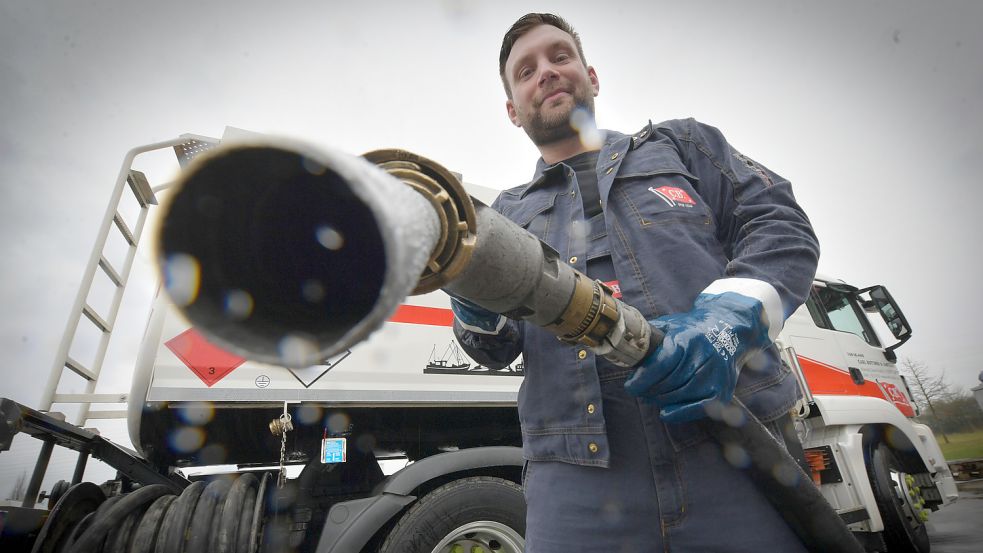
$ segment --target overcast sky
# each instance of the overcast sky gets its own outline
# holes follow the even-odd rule
[[[821,271],[856,285],[885,284],[901,304],[914,330],[914,338],[899,350],[900,356],[921,360],[965,390],[977,385],[981,298],[979,291],[983,155],[983,3],[902,1],[589,2],[437,1],[403,2],[200,2],[0,0],[0,280],[0,394],[36,406],[123,155],[132,147],[191,133],[218,137],[229,126],[296,137],[356,153],[389,146],[411,149],[463,174],[467,181],[499,189],[527,182],[539,153],[508,121],[496,66],[500,40],[510,23],[528,11],[557,11],[580,31],[589,63],[596,68],[601,85],[596,104],[599,126],[632,133],[647,122],[691,116],[722,129],[734,146],[792,181],[798,199],[810,215],[822,244]],[[129,391],[128,376],[155,284],[150,270],[137,267],[120,344],[111,346],[104,391]],[[0,455],[0,496],[23,463],[7,453]]]

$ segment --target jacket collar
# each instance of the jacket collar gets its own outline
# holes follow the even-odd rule
[[[520,194],[520,198],[524,197],[533,190],[546,185],[551,179],[559,177],[561,178],[565,170],[569,168],[564,162],[558,162],[552,165],[548,165],[541,156],[537,162],[535,172],[532,181],[524,187]],[[634,138],[615,131],[605,130],[600,130],[604,135],[604,142],[600,151],[602,156],[611,151],[620,151],[622,155],[624,150],[628,150],[628,138]]]

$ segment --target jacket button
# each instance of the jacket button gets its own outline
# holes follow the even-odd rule
[[[578,353],[578,358],[582,360],[586,358],[587,357],[587,353],[586,350],[580,350]]]
[[[569,259],[569,263],[576,263],[578,259],[576,256],[574,256]]]
[[[615,152],[610,157],[611,160],[615,160],[619,157],[619,153]]]
[[[595,412],[595,405],[591,403],[592,404],[588,404],[587,409],[588,414],[594,414]]]
[[[595,454],[597,453],[599,449],[596,443],[592,442],[588,444],[588,448],[590,452]]]
[[[613,170],[613,168],[608,168],[605,172],[605,174],[610,174]]]

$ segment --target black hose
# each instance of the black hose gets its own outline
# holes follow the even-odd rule
[[[206,486],[199,499],[190,526],[189,535],[185,550],[188,553],[206,553],[209,549],[215,512],[224,501],[230,486],[229,480],[223,477],[212,481]]]
[[[270,480],[267,472],[260,482],[255,475],[247,473],[234,480],[226,475],[207,484],[200,481],[187,486],[178,497],[166,485],[150,485],[139,488],[134,492],[105,499],[98,487],[88,483],[88,487],[69,495],[57,520],[49,520],[47,533],[43,531],[33,546],[36,552],[58,553],[256,553],[265,517],[266,488]]]
[[[253,512],[255,504],[257,498],[258,490],[253,489],[248,492],[242,508],[240,520],[237,533],[235,537],[235,544],[234,553],[247,553],[249,550],[249,541],[253,519]]]
[[[85,515],[71,530],[67,538],[64,542],[58,549],[57,553],[70,553],[74,543],[84,532],[92,522],[96,513],[95,510]]]
[[[111,528],[121,523],[126,516],[135,509],[156,500],[160,497],[171,493],[171,487],[161,484],[156,484],[142,487],[124,497],[107,510],[103,516],[93,522],[74,545],[73,552],[80,553],[96,553]]]
[[[266,496],[266,492],[270,479],[270,473],[266,472],[261,479],[258,488],[253,513],[248,545],[249,546],[245,553],[257,553],[259,549],[259,544],[261,537],[261,531],[263,518],[265,510]]]
[[[784,445],[764,427],[736,396],[731,402],[710,413],[710,417],[702,421],[703,427],[720,445],[725,456],[728,450],[744,452],[750,462],[745,470],[756,486],[782,517],[811,553],[866,553],[863,548],[799,464],[788,452]],[[665,334],[653,326],[650,347],[650,353],[662,343]]]
[[[703,425],[724,449],[739,448],[748,455],[750,461],[747,472],[763,494],[781,515],[811,553],[865,553],[863,548],[809,477],[781,443],[735,398],[732,404],[723,409],[739,409],[738,416],[729,416],[726,420],[708,419]]]
[[[215,551],[217,547],[219,528],[225,508],[225,499],[221,499],[214,507],[210,526],[208,532],[208,547],[207,552],[210,553]],[[200,553],[206,553],[204,549]],[[227,487],[226,498],[227,498],[228,489]],[[190,552],[193,553],[199,553],[197,552]]]
[[[239,477],[231,487],[225,502],[214,541],[215,547],[212,549],[218,553],[234,553],[238,544],[238,536],[240,523],[243,517],[243,507],[248,495],[255,495],[254,489],[257,483],[257,479],[254,475],[247,473]]]
[[[175,495],[169,494],[158,498],[157,500],[153,502],[144,515],[134,535],[131,545],[130,553],[153,553],[155,548],[159,529],[166,514],[176,497]]]
[[[155,553],[181,553],[187,537],[187,531],[193,512],[206,485],[204,481],[196,481],[185,488],[169,510],[162,524]]]
[[[133,510],[122,522],[122,523],[112,528],[108,534],[103,549],[103,553],[129,553],[131,542],[134,534],[134,530],[139,523],[149,504],[145,504]]]
[[[105,512],[117,502],[122,499],[122,496],[114,496],[108,498],[92,513],[86,516],[83,520],[78,523],[72,531],[71,535],[63,548],[66,551],[72,551],[75,542],[91,524],[95,520],[103,516]]]

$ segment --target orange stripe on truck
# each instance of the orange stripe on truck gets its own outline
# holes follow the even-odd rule
[[[848,372],[833,366],[799,355],[798,359],[811,393],[815,395],[845,395],[868,396],[886,400],[891,403],[903,414],[909,417],[914,416],[914,410],[895,385],[888,383],[879,383],[868,380],[861,385],[855,383]],[[882,386],[890,389],[892,397],[887,396]]]
[[[453,320],[453,314],[451,310],[447,308],[438,308],[412,305],[402,304],[397,309],[395,313],[388,321],[391,322],[451,327]]]

